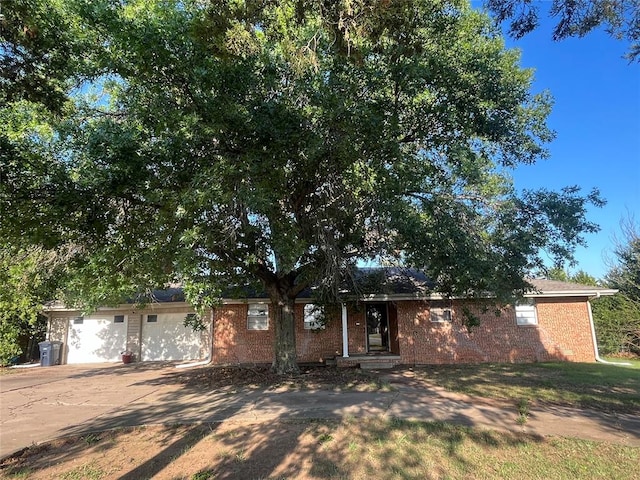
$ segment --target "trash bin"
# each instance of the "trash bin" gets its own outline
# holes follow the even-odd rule
[[[52,366],[60,364],[60,358],[62,342],[56,341],[45,341],[39,342],[40,356],[40,366]]]

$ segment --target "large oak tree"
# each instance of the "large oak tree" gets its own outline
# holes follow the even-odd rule
[[[475,296],[491,291],[500,298],[525,287],[524,274],[542,263],[543,250],[562,262],[595,226],[584,218],[587,203],[601,203],[596,192],[582,197],[578,190],[517,192],[511,183],[508,170],[547,156],[543,145],[553,137],[545,124],[551,98],[530,92],[532,73],[519,67],[517,52],[508,50],[489,19],[462,0],[314,0],[70,1],[20,0],[8,6],[15,23],[3,27],[3,64],[28,59],[38,35],[60,38],[61,43],[38,42],[40,68],[53,83],[55,101],[49,102],[20,74],[3,82],[12,91],[0,113],[3,127],[0,137],[0,232],[5,238],[72,252],[65,290],[89,305],[115,301],[168,282],[183,282],[190,300],[200,306],[213,301],[230,285],[253,281],[269,294],[275,333],[274,369],[281,373],[297,371],[293,311],[295,296],[312,284],[325,300],[338,300],[343,283],[358,262],[383,260],[423,269],[443,292]],[[35,6],[52,9],[54,17],[28,14]]]

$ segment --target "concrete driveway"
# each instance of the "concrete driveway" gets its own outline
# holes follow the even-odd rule
[[[231,387],[218,392],[203,385],[183,385],[179,375],[184,371],[171,364],[140,363],[127,365],[111,364],[76,366],[35,367],[0,376],[1,413],[0,430],[0,458],[25,447],[62,436],[80,434],[123,426],[160,424],[232,421],[253,423],[284,418],[339,418],[346,416],[384,415],[397,397],[397,392],[379,392],[370,395],[362,392],[309,391],[276,392],[265,389],[247,389],[236,391]]]
[[[329,418],[385,416],[426,421],[442,421],[497,430],[518,431],[539,435],[560,435],[640,446],[640,418],[636,415],[611,414],[561,407],[532,407],[526,425],[518,425],[517,408],[513,404],[464,396],[421,384],[414,384],[408,372],[398,371],[384,376],[394,389],[390,391],[365,392],[324,390],[310,391],[274,391],[267,388],[245,389],[226,388],[214,390],[205,385],[182,383],[181,371],[172,364],[142,363],[138,364],[107,364],[84,366],[35,367],[0,376],[0,458],[28,446],[62,436],[80,434],[122,426],[159,424],[233,421],[254,423],[296,418]]]
[[[167,386],[159,386],[157,380],[167,373],[175,371],[175,366],[164,364],[140,364],[133,368],[120,364],[98,364],[100,365],[40,367],[13,370],[0,377],[0,458],[26,446],[64,435],[74,426],[89,425],[104,416],[110,414]]]

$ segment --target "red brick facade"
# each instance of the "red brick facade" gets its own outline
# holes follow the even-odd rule
[[[517,326],[514,308],[504,308],[498,313],[492,308],[486,310],[456,301],[452,307],[453,315],[451,323],[431,323],[428,302],[398,302],[398,313],[400,352],[403,364],[430,364],[496,362],[531,362],[557,360],[587,362],[596,361],[586,299],[536,299],[538,326]],[[463,310],[465,306],[480,319],[480,325],[467,329],[464,323]]]
[[[213,364],[238,364],[271,363],[274,357],[273,346],[274,326],[270,320],[268,330],[248,330],[247,325],[248,304],[238,304],[219,307],[214,314],[214,331]],[[316,330],[305,329],[303,318],[303,304],[295,304],[295,314],[296,344],[298,361],[311,363],[324,362],[328,359],[342,354],[342,335],[340,325],[340,317],[336,320],[332,319],[327,328]]]
[[[402,364],[427,364],[501,362],[530,362],[556,360],[590,362],[595,360],[594,348],[586,298],[536,298],[538,325],[520,326],[516,324],[515,311],[512,307],[503,308],[498,316],[494,308],[482,309],[475,304],[453,301],[451,322],[437,323],[430,322],[430,301],[401,301],[389,303],[390,330],[395,338],[390,341],[391,353],[400,355]],[[255,331],[247,329],[247,304],[223,305],[215,311],[214,319],[213,364],[230,364],[270,363],[273,358],[273,323],[269,322],[269,330]],[[342,355],[342,328],[339,312],[331,319],[324,330],[304,330],[303,304],[297,304],[295,309],[297,354],[299,362],[323,362],[330,358]],[[363,304],[348,306],[347,319],[350,355],[367,353],[365,311]],[[465,307],[480,319],[480,325],[467,330],[463,313]]]

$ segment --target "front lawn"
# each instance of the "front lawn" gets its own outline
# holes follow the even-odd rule
[[[640,449],[611,444],[564,438],[547,439],[523,434],[488,431],[440,423],[375,419],[346,419],[342,421],[309,420],[248,425],[226,424],[131,428],[60,440],[30,449],[0,465],[0,476],[6,478],[52,479],[138,479],[142,478],[203,480],[208,479],[437,479],[578,479],[613,478],[621,480],[637,478]]]
[[[632,366],[628,367],[598,363],[570,363],[498,364],[428,366],[415,369],[416,375],[429,383],[435,384],[451,391],[460,392],[473,396],[521,401],[557,403],[579,407],[587,407],[605,411],[626,412],[640,412],[640,361],[634,361]]]
[[[630,368],[640,369],[640,357],[634,356],[636,357],[631,358],[625,357],[604,357],[603,359],[608,362],[621,363],[627,363],[631,364]]]

